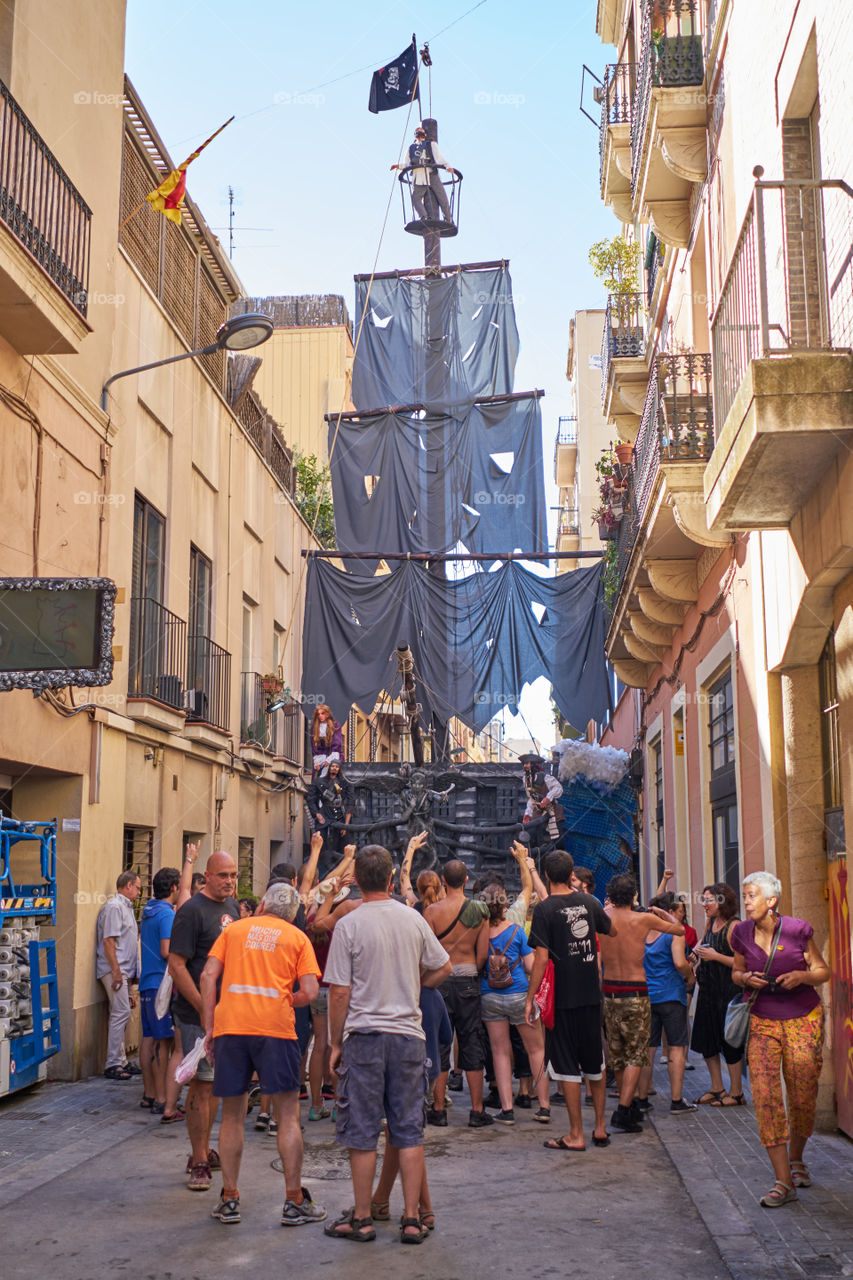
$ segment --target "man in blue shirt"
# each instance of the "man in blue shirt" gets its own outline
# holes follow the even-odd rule
[[[167,1112],[167,1071],[174,1034],[172,1019],[168,1011],[162,1018],[158,1018],[154,1006],[156,994],[167,968],[170,937],[180,890],[180,872],[175,868],[166,867],[158,871],[153,878],[153,896],[145,905],[140,924],[141,966],[139,986],[143,1037],[139,1059],[143,1070],[144,1095],[140,1105],[163,1117],[163,1122],[168,1123],[181,1116],[175,1105],[179,1089],[173,1079],[168,1081],[170,1107]]]

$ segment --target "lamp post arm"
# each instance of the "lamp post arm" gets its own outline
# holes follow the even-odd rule
[[[108,390],[111,384],[117,380],[134,374],[146,371],[197,356],[213,354],[220,350],[218,343],[213,343],[201,349],[184,353],[168,358],[118,372],[107,379],[103,386],[101,394],[101,408],[106,414],[108,403]]]

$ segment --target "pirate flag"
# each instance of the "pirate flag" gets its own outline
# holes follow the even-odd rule
[[[415,36],[413,35],[411,44],[394,60],[374,73],[371,82],[369,102],[369,110],[373,113],[407,106],[416,95],[419,101],[418,80],[418,61]]]

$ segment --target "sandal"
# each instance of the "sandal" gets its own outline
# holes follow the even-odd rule
[[[746,1106],[746,1100],[742,1091],[740,1094],[734,1095],[729,1093],[725,1093],[719,1103],[715,1102],[710,1105],[717,1105],[728,1108],[729,1107],[742,1106]]]
[[[797,1193],[794,1187],[777,1180],[772,1189],[759,1199],[760,1206],[771,1208],[780,1207],[798,1199]]]
[[[139,1108],[152,1110],[156,1103],[156,1098],[144,1095],[143,1096],[139,1103]]]
[[[390,1221],[390,1209],[388,1201],[380,1202],[371,1200],[371,1219],[375,1221]]]
[[[807,1188],[812,1186],[812,1182],[809,1171],[804,1162],[800,1161],[791,1161],[790,1163],[793,1187],[798,1188]]]
[[[429,1233],[419,1217],[411,1218],[405,1216],[401,1218],[400,1235],[400,1242],[404,1244],[418,1244],[422,1243]]]
[[[113,1066],[105,1069],[103,1074],[105,1079],[116,1081],[125,1081],[132,1078],[132,1073],[125,1067],[117,1066]]]
[[[716,1091],[712,1090],[708,1090],[699,1098],[695,1100],[698,1105],[706,1104],[717,1105],[722,1105],[721,1100],[724,1095],[725,1091],[723,1090]]]
[[[354,1209],[350,1209],[339,1218],[324,1227],[324,1234],[333,1238],[349,1240],[355,1242],[367,1242],[376,1239],[376,1233],[373,1227],[371,1218],[355,1218]],[[350,1230],[343,1230],[347,1226]]]
[[[176,1123],[183,1122],[185,1118],[184,1112],[180,1108],[171,1114],[168,1114],[164,1111],[159,1122],[163,1125],[168,1125]]]
[[[432,1209],[424,1211],[419,1210],[419,1215],[421,1224],[428,1232],[432,1232],[435,1228],[436,1222],[436,1215]]]

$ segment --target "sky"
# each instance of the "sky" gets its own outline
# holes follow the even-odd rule
[[[514,389],[541,388],[546,489],[549,505],[559,501],[552,473],[557,418],[571,413],[570,387],[565,378],[569,319],[575,310],[604,305],[604,290],[587,263],[590,244],[619,232],[618,220],[600,202],[598,130],[579,110],[583,63],[599,76],[615,52],[595,36],[595,0],[433,0],[427,8],[397,0],[330,0],[308,5],[281,0],[128,0],[125,66],[175,164],[182,160],[233,113],[237,118],[188,171],[188,192],[228,249],[228,187],[235,192],[233,263],[250,295],[337,293],[354,313],[353,274],[418,266],[422,261],[421,241],[404,233],[398,182],[390,167],[411,140],[417,113],[399,109],[372,116],[367,109],[371,72],[401,53],[415,32],[419,47],[428,39],[433,63],[430,82],[422,81],[422,108],[437,119],[440,150],[463,175],[458,237],[443,243],[443,260],[450,263],[509,259],[521,347]],[[546,747],[553,739],[546,683],[539,680],[520,705],[531,729]],[[526,737],[525,723],[518,716],[507,721],[507,737]],[[584,107],[596,117],[588,83]],[[548,513],[553,539],[557,512]]]

